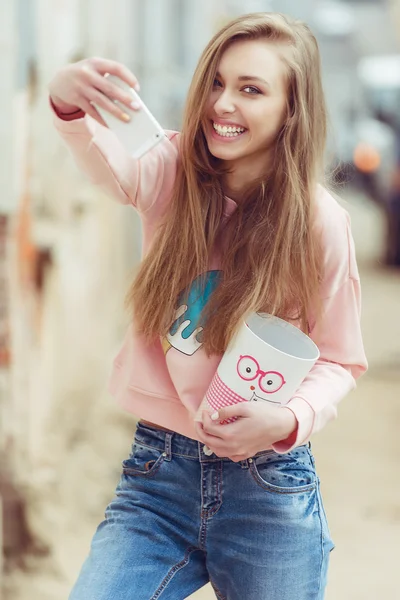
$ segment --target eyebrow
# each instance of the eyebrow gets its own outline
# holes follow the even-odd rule
[[[239,82],[240,81],[246,81],[244,82],[252,81],[256,81],[261,82],[268,86],[269,87],[271,87],[268,81],[260,77],[251,75],[242,75],[238,77]],[[216,74],[217,77],[222,77],[220,73],[218,71]]]

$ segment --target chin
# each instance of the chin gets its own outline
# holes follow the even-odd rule
[[[207,143],[210,154],[216,158],[221,160],[225,160],[227,161],[240,159],[243,154],[232,149],[216,147],[217,146],[213,144]]]

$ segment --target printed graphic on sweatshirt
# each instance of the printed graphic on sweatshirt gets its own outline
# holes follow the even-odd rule
[[[202,333],[205,324],[204,309],[211,295],[221,281],[222,275],[222,271],[218,270],[212,270],[196,278],[187,290],[181,293],[178,299],[175,319],[166,337],[162,343],[165,355],[171,347],[172,347],[186,355],[191,356],[202,346]]]

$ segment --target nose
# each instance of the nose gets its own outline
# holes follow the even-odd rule
[[[219,96],[214,105],[214,110],[217,115],[222,115],[227,113],[231,114],[235,112],[236,108],[231,95],[228,90],[224,90]]]
[[[250,386],[250,388],[253,392],[255,389],[255,387],[254,386]]]

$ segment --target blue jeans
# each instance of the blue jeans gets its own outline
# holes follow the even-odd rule
[[[259,453],[252,459],[236,463],[227,458],[206,455],[201,444],[185,436],[160,430],[139,423],[130,457],[122,463],[122,475],[113,499],[106,510],[105,519],[99,526],[94,536],[90,552],[70,596],[73,600],[183,600],[210,581],[219,600],[323,600],[326,583],[329,555],[333,548],[322,503],[314,460],[309,445],[299,447],[286,455],[280,455],[271,450]]]

